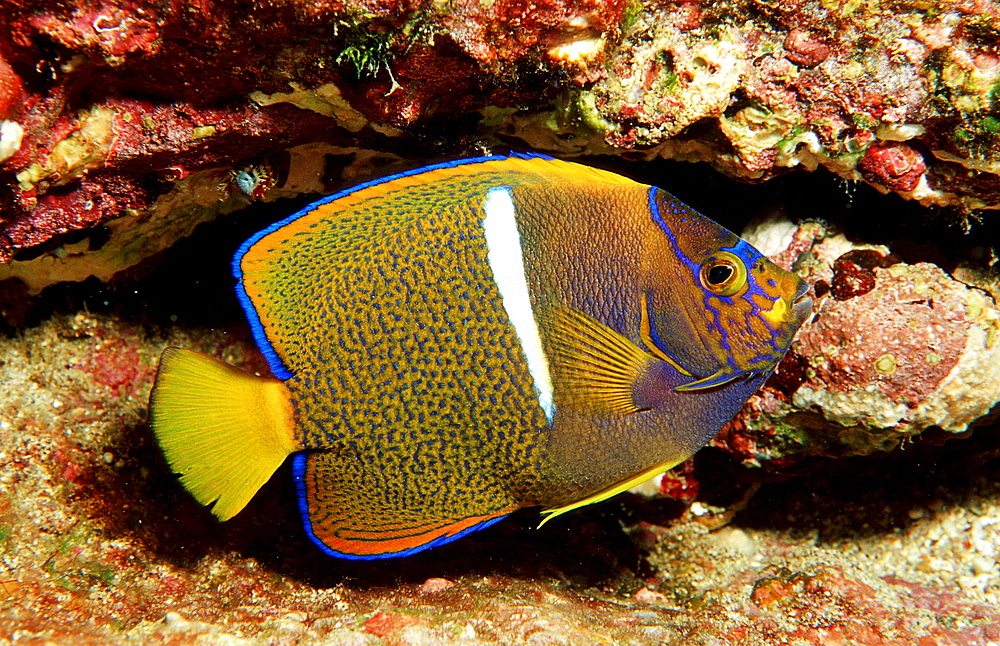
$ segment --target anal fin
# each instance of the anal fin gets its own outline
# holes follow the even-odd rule
[[[293,459],[293,473],[306,533],[317,547],[330,556],[354,560],[373,560],[406,556],[445,544],[494,524],[522,505],[499,496],[491,497],[488,504],[481,501],[474,513],[466,517],[435,515],[430,503],[422,510],[392,508],[379,494],[345,482],[335,475],[340,471],[337,461],[344,458],[333,453],[320,451],[298,454]]]

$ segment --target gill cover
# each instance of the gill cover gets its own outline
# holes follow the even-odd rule
[[[649,192],[650,213],[668,243],[663,245],[662,240],[650,241],[644,263],[647,282],[646,310],[643,314],[643,340],[691,380],[674,389],[680,393],[718,388],[736,380],[771,370],[787,349],[794,331],[808,314],[808,306],[796,303],[805,291],[805,284],[799,277],[776,266],[736,235],[654,187]]]

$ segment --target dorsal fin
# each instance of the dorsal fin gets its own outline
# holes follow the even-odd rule
[[[330,279],[327,264],[354,264],[359,257],[367,257],[388,232],[397,231],[423,211],[448,210],[452,205],[485,198],[490,188],[538,185],[610,185],[632,188],[643,186],[632,180],[609,171],[538,155],[516,154],[455,160],[423,167],[367,181],[322,199],[253,235],[241,245],[232,262],[238,296],[256,341],[277,378],[287,379],[300,370],[309,370],[311,356],[303,351],[302,328],[317,325],[316,320],[327,314],[322,308],[315,308],[310,292],[302,289],[318,277],[326,286]],[[416,191],[421,195],[419,204],[413,201]]]

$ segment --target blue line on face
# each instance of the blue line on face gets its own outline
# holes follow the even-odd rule
[[[674,234],[667,223],[663,220],[656,197],[657,187],[650,187],[648,194],[648,206],[653,220],[665,234],[673,249],[677,257],[681,259],[688,267],[692,274],[696,276],[699,269],[699,265],[693,262],[681,251]]]
[[[745,316],[746,325],[749,330],[752,315],[758,317],[770,332],[770,338],[765,342],[771,351],[759,353],[751,363],[767,360],[772,361],[781,351],[778,346],[781,335],[781,329],[775,329],[763,315],[762,308],[751,298],[755,295],[774,302],[775,298],[767,293],[757,281],[751,268],[759,261],[765,257],[744,240],[740,239],[733,246],[720,248],[739,257],[747,267],[747,290],[741,298],[746,299],[751,307]],[[651,187],[648,193],[648,203],[652,219],[665,234],[675,254],[688,267],[696,281],[701,267],[692,261],[681,252],[675,234],[663,219],[656,197],[657,187]],[[707,311],[711,312],[714,322],[707,326],[709,330],[717,332],[720,337],[720,345],[726,353],[726,364],[738,370],[731,348],[732,339],[730,333],[721,323],[721,312],[710,304],[710,300],[714,295],[704,289],[703,303]],[[736,298],[732,297],[714,296],[727,305],[733,305]],[[768,284],[775,287],[777,282],[769,278]],[[661,343],[661,337],[654,335],[654,339]]]
[[[776,353],[782,352],[779,348],[778,343],[783,331],[780,327],[776,328],[764,317],[762,308],[749,298],[754,294],[774,303],[782,296],[775,297],[767,293],[762,284],[758,283],[753,271],[748,271],[749,288],[746,296],[752,307],[748,315],[747,322],[748,327],[750,322],[749,315],[757,316],[771,333],[769,344],[773,352],[768,354],[761,354],[757,357],[772,357]],[[758,261],[765,259],[763,255],[745,241],[741,239],[739,243],[732,248],[731,252],[743,259],[748,268],[752,268]],[[767,278],[766,283],[772,287],[777,287],[777,282],[772,278]]]
[[[665,234],[675,254],[688,268],[695,282],[700,285],[698,277],[700,270],[700,265],[694,262],[681,251],[674,234],[667,223],[663,220],[656,197],[656,191],[661,190],[656,187],[650,187],[648,194],[648,206],[653,220]],[[715,295],[702,288],[704,307],[713,314],[714,322],[709,326],[709,330],[715,330],[721,335],[721,345],[728,357],[727,362],[731,367],[736,367],[730,350],[729,335],[726,329],[722,326],[720,312],[709,304],[709,299]],[[717,297],[731,304],[732,300],[727,297]],[[739,249],[740,245],[738,242],[734,249]],[[656,341],[661,341],[658,337]]]

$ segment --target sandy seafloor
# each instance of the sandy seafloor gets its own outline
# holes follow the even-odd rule
[[[703,455],[703,497],[693,505],[625,496],[563,517],[536,531],[537,513],[529,510],[461,541],[411,558],[372,563],[347,563],[323,556],[301,533],[287,469],[282,469],[240,516],[221,526],[182,491],[157,452],[144,416],[157,358],[167,344],[198,349],[250,370],[264,371],[227,281],[230,250],[194,244],[180,247],[108,288],[95,282],[52,288],[39,299],[7,298],[0,360],[0,644],[579,644],[764,645],[777,644],[879,644],[935,646],[1000,644],[1000,426],[987,420],[966,437],[947,440],[931,434],[891,454],[838,460],[812,458],[770,473],[760,485],[717,451]],[[212,226],[252,229],[260,224],[227,221]]]

